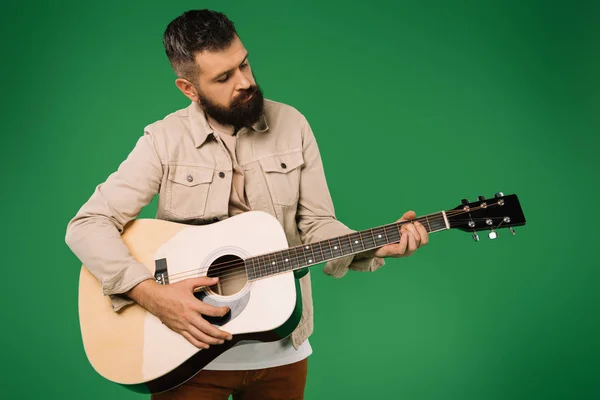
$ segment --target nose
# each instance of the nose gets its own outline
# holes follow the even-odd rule
[[[248,77],[246,77],[244,73],[240,73],[239,76],[236,89],[239,91],[245,90],[251,87],[251,83]]]

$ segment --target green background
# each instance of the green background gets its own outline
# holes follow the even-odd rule
[[[226,12],[236,24],[266,97],[292,105],[306,115],[318,139],[338,217],[355,230],[395,221],[409,208],[421,215],[455,207],[463,197],[492,196],[497,190],[518,195],[529,223],[513,237],[504,229],[496,241],[473,242],[468,233],[452,230],[431,235],[430,243],[411,258],[390,260],[376,273],[351,273],[338,281],[314,269],[315,329],[306,398],[493,399],[588,399],[600,397],[600,335],[596,211],[599,177],[600,84],[600,8],[597,1],[398,2],[178,1],[110,2],[2,2],[0,24],[2,47],[2,204],[3,255],[1,397],[20,399],[145,399],[103,379],[87,363],[80,338],[77,311],[77,292],[80,263],[64,244],[65,225],[94,190],[125,158],[146,125],[189,103],[176,87],[160,41],[167,23],[187,9],[208,7]],[[155,201],[141,216],[153,217]]]

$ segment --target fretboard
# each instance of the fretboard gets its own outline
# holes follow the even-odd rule
[[[356,254],[367,251],[400,241],[401,235],[400,230],[402,226],[411,221],[402,221],[325,240],[288,248],[284,250],[244,259],[249,280],[254,280],[315,265],[335,259]],[[417,218],[413,221],[419,221],[429,233],[449,229],[444,212],[437,213]]]

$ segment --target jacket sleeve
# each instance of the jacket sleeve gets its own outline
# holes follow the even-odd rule
[[[153,277],[145,265],[135,260],[122,240],[121,235],[126,224],[137,217],[144,206],[148,204],[158,192],[163,173],[162,165],[156,150],[153,138],[149,133],[145,132],[128,156],[112,174],[101,184],[97,186],[89,199],[69,222],[67,226],[65,241],[70,249],[101,284],[103,294],[110,296],[115,311],[134,301],[123,294],[142,281]]]
[[[310,243],[356,232],[336,219],[333,204],[327,184],[322,161],[316,140],[308,122],[304,117],[302,130],[304,166],[302,168],[300,182],[300,195],[297,213],[297,221],[302,243]],[[373,257],[366,257],[358,255],[343,257],[327,262],[324,268],[325,273],[334,277],[339,278],[345,275],[349,269],[359,271],[374,271],[385,264],[383,258]]]

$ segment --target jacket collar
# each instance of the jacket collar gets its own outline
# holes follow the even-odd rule
[[[204,111],[200,105],[196,102],[192,102],[188,108],[188,112],[191,132],[193,137],[194,143],[197,148],[201,146],[206,141],[209,136],[214,134],[214,131],[208,122]],[[265,114],[263,113],[257,122],[252,125],[252,129],[258,132],[266,132],[269,128]]]

